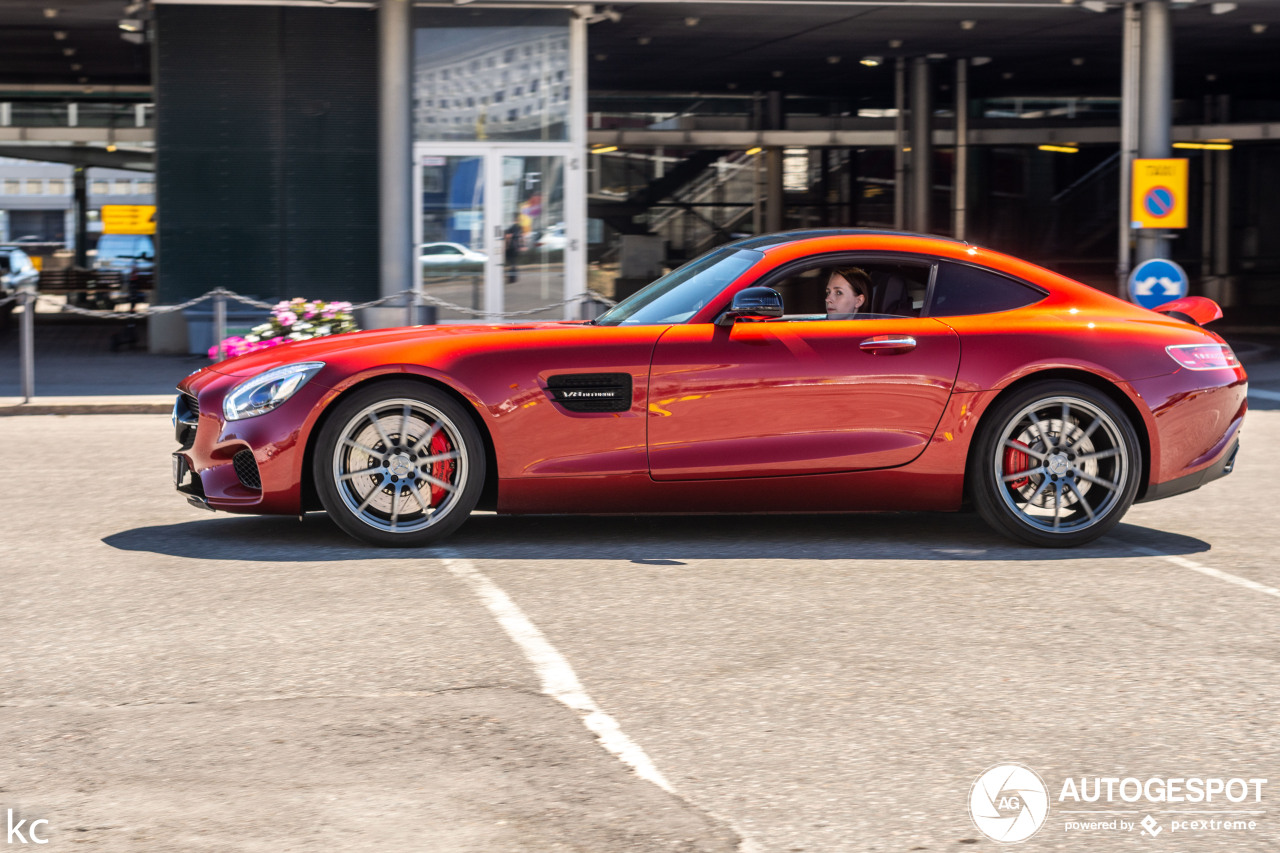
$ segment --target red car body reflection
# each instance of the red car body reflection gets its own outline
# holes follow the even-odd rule
[[[976,494],[986,517],[1010,506],[1005,533],[1040,544],[1075,544],[1101,534],[1093,515],[1196,487],[1230,470],[1246,408],[1246,375],[1217,335],[1188,321],[1148,311],[1026,262],[964,243],[897,233],[821,231],[774,235],[730,245],[748,267],[674,321],[417,327],[350,334],[295,343],[233,359],[199,371],[179,385],[179,485],[195,503],[230,512],[295,514],[329,505],[315,480],[341,468],[343,442],[364,446],[354,432],[336,438],[318,463],[318,436],[346,398],[358,392],[378,402],[371,388],[417,383],[455,402],[470,423],[458,423],[457,466],[484,472],[477,505],[511,513],[753,512],[959,509]],[[803,302],[810,282],[836,264],[863,266],[882,278],[875,287],[900,293],[894,312],[844,319],[805,315],[717,324],[742,290],[763,285]],[[240,383],[274,368],[302,362],[323,364],[291,397],[264,414],[229,421],[223,401]],[[398,425],[406,434],[365,449],[379,479],[350,502],[391,506],[385,544],[395,544],[396,504],[402,499],[426,518],[434,510],[390,481],[395,444],[412,458],[410,418],[374,415],[368,423]],[[1195,370],[1180,366],[1166,347],[1203,347],[1223,365]],[[1025,304],[1003,309],[970,279],[992,278],[994,290],[1022,288]],[[948,314],[944,283],[950,275],[959,300],[1000,309]],[[1031,447],[1028,472],[1008,471],[1004,447]],[[423,435],[445,404],[431,404],[414,421]],[[484,454],[467,460],[462,434],[474,429]],[[594,409],[571,402],[622,393],[627,399]],[[1212,313],[1206,305],[1181,299],[1179,315]],[[340,486],[362,471],[333,475]]]

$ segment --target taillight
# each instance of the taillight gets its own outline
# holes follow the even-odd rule
[[[1181,366],[1191,370],[1205,370],[1238,367],[1239,362],[1231,348],[1225,344],[1200,344],[1198,345],[1182,345],[1166,347],[1166,352]]]

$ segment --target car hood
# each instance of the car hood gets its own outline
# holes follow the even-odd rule
[[[488,335],[499,335],[515,331],[553,330],[581,324],[571,321],[560,321],[507,325],[491,324],[418,326],[345,333],[283,344],[232,358],[211,366],[207,370],[229,376],[251,376],[279,366],[305,361],[324,361],[339,354],[348,357],[362,350],[393,348],[402,345],[422,344],[432,338],[474,337]]]

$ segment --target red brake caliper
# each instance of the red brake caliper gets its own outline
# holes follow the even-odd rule
[[[1031,467],[1029,455],[1022,450],[1014,447],[1006,447],[1003,456],[1003,469],[1006,476],[1029,470]],[[1024,477],[1008,483],[1014,489],[1021,489],[1029,483],[1029,478]],[[1020,448],[1031,449],[1024,443],[1016,440],[1012,442]]]
[[[455,465],[454,460],[440,460],[431,464],[431,474],[435,479],[451,484]],[[433,435],[430,445],[430,455],[439,455],[449,452],[452,448],[449,441],[442,430]],[[430,503],[434,506],[439,506],[448,493],[440,486],[432,485],[430,492]]]

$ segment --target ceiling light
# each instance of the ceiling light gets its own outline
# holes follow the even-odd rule
[[[53,36],[55,39],[61,41],[66,39],[68,34],[66,31],[54,31]]]
[[[1216,142],[1178,142],[1172,143],[1172,148],[1183,149],[1221,151],[1228,151],[1233,149],[1233,145],[1228,142]]]
[[[780,78],[784,76],[784,71],[780,70],[773,70],[771,73],[772,77],[776,78]]]
[[[761,153],[763,149],[760,147],[754,147],[747,150],[745,155],[752,156]]]
[[[43,14],[45,18],[51,19],[57,17],[60,11],[56,8],[51,7],[43,8]]]
[[[1043,144],[1038,146],[1038,150],[1059,153],[1078,153],[1080,149],[1076,146],[1067,144],[1061,145]]]
[[[1212,14],[1217,15],[1229,13],[1235,11],[1238,7],[1236,2],[1213,2],[1210,8]]]
[[[700,22],[700,18],[693,16],[688,16],[690,17],[685,17],[684,22],[687,27],[693,27],[698,26]]]
[[[837,55],[831,55],[826,58],[827,63],[832,65],[837,64],[841,61],[841,57]]]
[[[143,27],[143,23],[140,19],[130,18],[126,18],[118,20],[118,28],[126,32],[136,33],[142,31]]]
[[[1002,79],[1007,80],[1013,79],[1014,73],[1010,71],[1002,72]]]
[[[1078,67],[1085,64],[1085,59],[1082,57],[1073,57],[1071,60],[1071,64]]]
[[[867,56],[860,59],[860,64],[869,67],[877,67],[882,63],[883,58],[879,56]]]
[[[892,49],[900,49],[903,45],[903,41],[899,39],[892,39],[888,41],[888,46]]]
[[[143,11],[146,7],[144,0],[139,0],[125,6],[123,12],[125,16],[133,16]]]
[[[106,147],[106,152],[113,153],[117,150],[117,146],[113,143],[109,143]]]
[[[598,53],[594,55],[595,60],[600,61],[605,61],[609,56],[605,53]]]
[[[78,63],[71,63],[70,67],[72,71],[78,71],[82,70],[82,64]]]
[[[1267,28],[1267,24],[1263,23],[1256,23],[1251,25],[1251,29],[1252,33],[1257,34],[1262,34],[1266,32]]]
[[[1065,5],[1072,5],[1077,1],[1075,0],[1061,0],[1061,2]]]
[[[642,36],[637,38],[637,43],[641,45],[647,45],[651,43],[652,39],[648,36]]]
[[[618,150],[618,146],[614,145],[615,146],[602,145],[591,149],[590,153],[597,154],[613,152]]]
[[[69,57],[75,55],[77,49],[73,47],[67,47],[62,50],[63,55]]]
[[[1217,79],[1217,75],[1214,73],[1210,73],[1206,75],[1206,80],[1209,82],[1215,82]]]
[[[988,64],[992,61],[992,57],[981,56],[979,57],[973,57],[970,61],[971,65],[975,66],[982,66]]]
[[[932,60],[941,60],[946,59],[948,55],[945,53],[931,53],[926,55],[926,58]]]
[[[728,82],[725,87],[730,90],[735,90],[738,88],[738,84],[735,82]]]
[[[80,84],[85,84],[89,82],[89,78],[87,77],[81,77],[77,79]]]
[[[1082,8],[1095,13],[1105,13],[1107,10],[1107,3],[1103,0],[1085,0],[1081,4]]]
[[[144,33],[122,32],[120,37],[127,42],[137,45],[143,44],[146,40],[146,36]]]
[[[977,24],[976,20],[967,19],[961,21],[960,25],[962,29],[967,31],[975,28]]]

